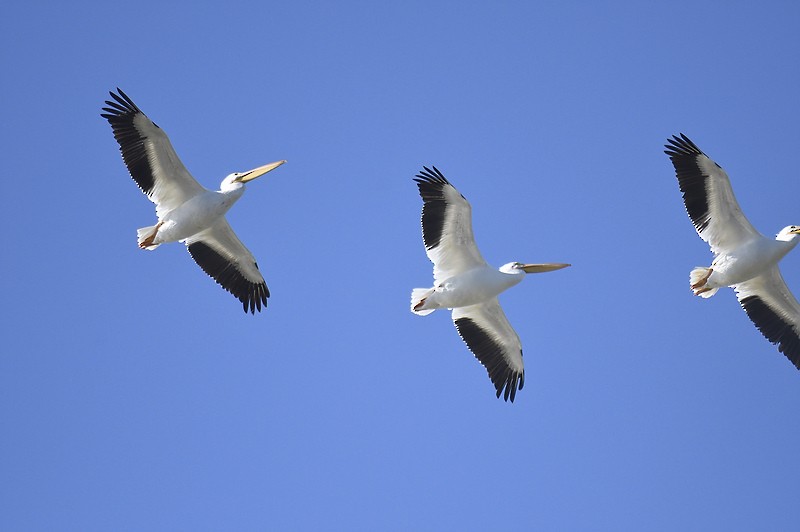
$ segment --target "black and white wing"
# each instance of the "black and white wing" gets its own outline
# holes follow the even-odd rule
[[[220,218],[212,227],[201,232],[185,241],[189,252],[197,264],[221,286],[242,302],[244,311],[254,313],[267,305],[267,299],[270,294],[264,279],[252,254],[242,243],[224,218]]]
[[[665,152],[670,158],[675,170],[687,212],[701,238],[709,244],[713,253],[728,251],[735,249],[745,242],[761,235],[750,223],[744,215],[734,195],[728,175],[721,167],[707,156],[684,134],[668,139]]]
[[[739,302],[751,320],[765,337],[771,342],[778,345],[778,349],[800,370],[800,305],[787,286],[777,266],[773,266],[763,274],[734,287]]]
[[[148,118],[124,92],[118,88],[118,94],[110,92],[113,101],[107,100],[101,116],[109,122],[119,146],[125,163],[132,177],[140,188],[156,206],[156,212],[159,219],[168,212],[206,190],[191,175],[178,157],[164,131]]]
[[[434,265],[434,280],[436,284],[457,274],[486,264],[476,245],[472,229],[471,206],[463,196],[456,190],[436,167],[432,169],[425,167],[415,178],[423,204],[421,220],[423,239],[428,257]]]
[[[521,341],[509,322],[500,306],[497,298],[493,298],[485,303],[452,309],[452,318],[460,335],[470,350],[486,369],[496,389],[498,399],[503,394],[504,400],[514,400],[517,389],[522,389],[524,384],[524,370]]]

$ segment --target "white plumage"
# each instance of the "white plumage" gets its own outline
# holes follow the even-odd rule
[[[496,389],[496,396],[513,402],[517,391],[524,387],[524,369],[520,339],[508,321],[496,298],[500,293],[522,281],[526,273],[537,273],[565,268],[569,264],[525,264],[514,262],[506,264],[498,270],[488,265],[477,248],[472,231],[471,206],[435,167],[431,170],[426,167],[415,179],[423,201],[422,220],[423,239],[429,259],[433,262],[434,286],[430,288],[416,288],[412,290],[411,311],[419,315],[426,315],[440,308],[452,309],[452,318],[461,337],[476,357],[485,367]]]
[[[138,244],[143,249],[153,250],[163,243],[180,241],[185,243],[191,255],[198,265],[219,284],[242,302],[245,312],[255,313],[268,303],[269,291],[253,256],[237,237],[225,218],[225,214],[244,192],[244,184],[276,168],[286,161],[278,161],[246,172],[230,174],[222,181],[220,191],[209,191],[194,179],[177,156],[166,134],[142,112],[122,90],[117,89],[118,94],[111,92],[112,101],[106,101],[101,116],[110,123],[124,160],[134,181],[156,206],[157,224],[137,230]]]
[[[706,298],[713,296],[721,287],[729,286],[733,288],[741,305],[755,325],[770,342],[777,344],[779,349],[800,370],[800,305],[785,284],[778,267],[779,261],[799,243],[800,227],[794,225],[783,228],[774,239],[766,238],[752,226],[742,212],[736,200],[727,173],[682,133],[668,140],[665,152],[670,158],[674,166],[687,211],[700,237],[709,244],[714,257],[711,267],[696,267],[690,274],[690,286],[696,295]]]

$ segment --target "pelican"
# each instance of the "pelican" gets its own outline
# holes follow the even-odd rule
[[[433,264],[434,286],[430,288],[416,288],[412,290],[411,312],[423,316],[442,308],[452,309],[452,318],[459,334],[470,350],[485,368],[496,389],[496,396],[503,394],[505,401],[514,401],[517,389],[522,389],[524,384],[524,372],[521,341],[500,307],[497,296],[507,289],[521,282],[526,274],[553,271],[570,266],[562,263],[530,264],[510,262],[497,269],[488,265],[481,255],[474,240],[471,218],[471,206],[434,165],[432,170],[425,167],[415,178],[423,203],[421,219],[423,239],[427,255]]]
[[[728,176],[724,170],[704,153],[684,134],[668,139],[665,152],[670,158],[675,169],[687,212],[699,236],[708,243],[714,256],[711,267],[695,267],[690,274],[690,286],[696,296],[710,298],[722,287],[732,287],[741,306],[766,339],[773,343],[800,370],[800,305],[783,280],[778,265],[779,261],[799,243],[800,226],[793,225],[782,228],[774,239],[766,238],[752,226],[742,212],[735,198]]]
[[[141,249],[153,250],[163,243],[179,241],[185,243],[191,256],[204,271],[242,303],[245,312],[254,313],[267,305],[269,290],[253,256],[238,238],[225,218],[225,214],[244,193],[245,184],[284,164],[285,160],[278,161],[244,172],[232,173],[223,180],[219,191],[210,191],[199,184],[182,164],[164,131],[148,118],[124,92],[117,87],[118,94],[110,92],[113,101],[107,100],[101,116],[109,121],[130,175],[139,187],[156,206],[157,224],[137,230],[138,244]]]

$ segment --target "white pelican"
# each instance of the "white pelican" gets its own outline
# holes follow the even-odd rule
[[[181,162],[164,131],[148,118],[123,91],[117,88],[118,94],[109,92],[114,101],[106,101],[101,116],[109,121],[130,175],[148,198],[156,204],[157,224],[137,230],[139,248],[153,250],[163,243],[179,241],[184,242],[196,263],[221,286],[241,301],[245,311],[253,313],[267,305],[269,290],[252,254],[237,237],[226,220],[224,215],[244,192],[244,184],[278,167],[287,161],[277,161],[246,172],[229,174],[222,182],[219,192],[207,190],[196,181]]]
[[[734,290],[741,305],[753,323],[770,342],[777,344],[779,350],[800,370],[800,305],[788,288],[779,271],[778,262],[799,243],[800,227],[794,225],[783,228],[773,240],[765,237],[754,228],[743,214],[735,198],[728,176],[725,171],[698,148],[689,138],[682,134],[668,140],[665,151],[674,165],[687,212],[701,238],[709,244],[714,257],[711,267],[697,267],[690,272],[690,285],[695,294],[705,298],[713,296],[720,287],[731,286]]]
[[[525,274],[552,271],[569,266],[569,264],[525,264],[513,262],[504,265],[497,270],[487,264],[480,254],[473,236],[470,204],[448,181],[436,167],[423,169],[415,178],[423,203],[421,220],[423,239],[428,257],[434,265],[434,286],[430,288],[414,288],[411,297],[411,311],[419,315],[426,315],[440,308],[452,309],[452,318],[461,337],[478,360],[483,364],[495,386],[497,398],[504,394],[504,400],[513,402],[518,388],[522,390],[524,383],[524,371],[521,342],[499,305],[497,296],[507,289],[521,282]]]

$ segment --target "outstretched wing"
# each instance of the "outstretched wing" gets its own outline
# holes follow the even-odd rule
[[[213,226],[190,238],[185,241],[189,252],[197,264],[220,285],[242,302],[244,311],[254,313],[267,305],[267,299],[270,294],[264,279],[252,254],[237,237],[223,216]]]
[[[423,204],[421,219],[423,239],[428,257],[434,265],[434,280],[436,284],[457,274],[486,264],[476,245],[472,228],[471,207],[467,200],[454,188],[438,169],[434,166],[432,170],[425,167],[415,178]]]
[[[748,316],[764,336],[771,342],[778,345],[778,349],[800,370],[800,305],[787,286],[776,264],[763,274],[734,287],[739,301]]]
[[[191,175],[178,157],[164,131],[148,118],[124,92],[118,88],[118,94],[110,92],[113,101],[107,100],[101,116],[109,122],[119,146],[124,161],[133,179],[150,200],[156,204],[156,212],[159,219],[165,214],[182,204],[190,198],[206,191]]]
[[[705,154],[684,134],[668,139],[665,152],[670,158],[675,170],[687,212],[701,238],[709,244],[713,253],[729,251],[750,240],[761,235],[751,224],[744,215],[734,195],[729,178],[725,171]]]
[[[495,384],[497,398],[503,393],[504,400],[513,402],[517,389],[522,389],[524,385],[524,370],[521,341],[509,323],[496,297],[484,303],[452,309],[452,318],[460,335],[471,351],[486,369],[491,380]]]

